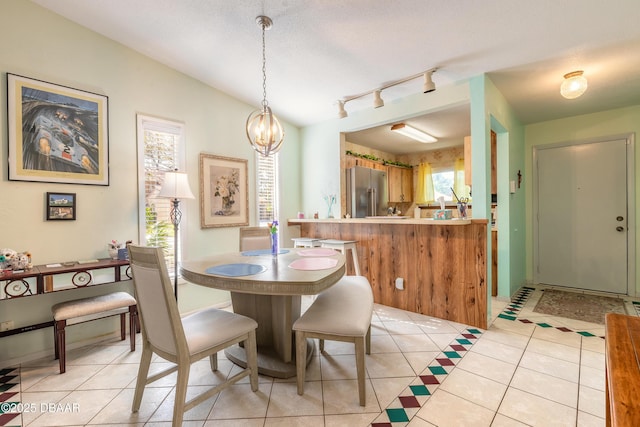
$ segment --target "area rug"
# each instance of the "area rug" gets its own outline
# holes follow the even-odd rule
[[[605,314],[610,312],[617,313],[626,314],[623,299],[573,292],[569,292],[546,289],[543,293],[539,301],[533,311],[539,313],[568,318],[592,323],[605,324]]]

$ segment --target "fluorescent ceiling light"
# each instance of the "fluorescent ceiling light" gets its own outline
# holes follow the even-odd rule
[[[437,142],[436,138],[422,131],[402,123],[392,125],[391,130],[399,133],[403,135],[424,143],[430,143]]]

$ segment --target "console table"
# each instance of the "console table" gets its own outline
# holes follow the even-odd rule
[[[75,289],[127,280],[131,278],[128,260],[99,259],[94,261],[83,262],[37,265],[28,270],[16,271],[4,271],[0,276],[0,287],[1,291],[0,302],[25,297]],[[6,331],[0,331],[0,337],[7,336],[42,328],[53,326],[53,321],[38,324],[20,327]],[[89,271],[112,269],[114,280],[110,282],[95,284]],[[63,274],[73,274],[69,286],[59,289],[54,289],[52,277]],[[27,279],[35,280],[35,288]],[[123,276],[121,267],[127,267]]]

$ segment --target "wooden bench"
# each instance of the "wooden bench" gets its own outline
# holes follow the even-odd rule
[[[370,355],[371,325],[371,319],[373,311],[373,294],[368,280],[363,276],[343,276],[336,284],[319,294],[307,311],[294,323],[293,328],[296,338],[296,366],[298,395],[303,395],[306,364],[307,338],[319,338],[320,351],[324,351],[324,340],[330,340],[351,342],[355,344],[355,352],[360,406],[365,406],[365,352]]]
[[[609,313],[605,319],[605,334],[606,386],[606,426],[640,426],[640,317]]]
[[[66,369],[66,337],[65,328],[68,326],[117,315],[120,315],[121,327],[121,340],[125,340],[126,334],[126,315],[128,311],[130,318],[130,344],[131,352],[135,351],[135,333],[139,330],[137,314],[137,304],[135,298],[126,292],[115,292],[109,294],[68,301],[56,304],[52,308],[54,323],[54,336],[55,358],[59,359],[60,373],[64,373]]]

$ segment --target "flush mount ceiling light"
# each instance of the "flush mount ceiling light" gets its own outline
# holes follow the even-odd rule
[[[384,106],[384,102],[381,96],[381,91],[388,88],[401,84],[420,77],[424,77],[423,90],[424,93],[432,92],[436,90],[435,84],[432,79],[432,74],[437,71],[437,67],[409,77],[388,83],[379,88],[364,92],[356,95],[345,97],[337,101],[338,109],[338,118],[346,118],[349,115],[345,109],[345,104],[350,101],[363,97],[372,93],[374,97],[373,105],[375,109]]]
[[[399,123],[391,126],[391,130],[403,135],[424,143],[430,143],[437,142],[436,138],[420,130],[410,126],[403,123]]]
[[[277,152],[281,147],[284,139],[284,132],[280,123],[269,106],[266,95],[266,59],[265,36],[265,31],[271,28],[273,24],[272,20],[266,16],[259,16],[255,18],[257,23],[262,29],[262,53],[263,93],[262,108],[255,111],[250,114],[246,123],[246,133],[250,143],[254,149],[262,155],[266,157],[273,153]]]
[[[560,90],[561,95],[567,99],[574,99],[584,94],[587,89],[587,79],[583,75],[583,71],[579,70],[568,73],[564,75],[564,80],[561,85]]]

